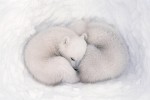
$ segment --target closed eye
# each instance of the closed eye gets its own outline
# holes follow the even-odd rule
[[[71,60],[74,61],[75,61],[75,59],[71,57]]]

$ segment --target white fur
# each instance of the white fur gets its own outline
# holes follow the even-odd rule
[[[75,34],[74,32],[69,29],[61,27],[53,27],[55,28],[50,28],[50,29],[44,32],[38,34],[34,36],[31,39],[27,44],[25,48],[24,57],[25,55],[25,63],[30,73],[39,81],[45,84],[52,85],[62,82],[74,83],[79,81],[79,79],[76,72],[71,65],[73,65],[79,62],[81,62],[80,61],[84,55],[86,50],[86,45],[87,45],[84,39],[84,35],[80,37]],[[72,57],[76,60],[71,62],[70,57]]]
[[[83,28],[81,31],[80,24],[82,28],[84,26],[82,25],[86,25],[85,31],[83,32],[87,32],[88,38],[87,40],[88,44],[87,50],[85,56],[81,62],[79,69],[80,77],[82,82],[95,82],[103,80],[105,80],[119,76],[123,71],[124,70],[126,65],[127,65],[128,56],[127,51],[124,44],[119,36],[118,32],[111,26],[108,24],[104,22],[85,22],[86,24],[83,24],[83,20],[79,23],[81,24],[75,23],[70,27],[76,27],[71,29],[75,29],[75,32],[79,27],[78,33],[81,34],[82,34]],[[75,25],[77,26],[72,26]]]
[[[84,19],[80,20],[77,20],[72,22],[71,25],[68,26],[69,28],[73,30],[79,35],[84,34],[82,33],[86,33],[87,23],[89,21],[85,21]]]

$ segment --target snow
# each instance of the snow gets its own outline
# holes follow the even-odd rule
[[[60,100],[150,100],[150,86],[149,88],[150,80],[150,40],[150,0],[0,0],[0,100]],[[100,18],[105,20],[109,23],[112,24],[118,28],[126,43],[127,44],[130,56],[130,62],[126,70],[121,77],[108,81],[91,84],[85,84],[81,83],[75,84],[62,84],[54,87],[50,86],[46,86],[39,83],[32,79],[32,78],[25,68],[23,61],[23,49],[26,42],[30,36],[38,31],[42,30],[54,25],[68,25],[72,21],[76,19],[80,19],[82,18]]]

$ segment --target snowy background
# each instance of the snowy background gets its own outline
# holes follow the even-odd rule
[[[0,0],[0,100],[150,100],[150,35],[150,0]],[[130,57],[130,61],[129,65],[126,70],[121,77],[113,80],[98,83],[94,84],[84,84],[80,83],[76,84],[62,84],[58,86],[53,87],[49,86],[45,86],[33,80],[29,73],[27,71],[23,63],[23,53],[22,55],[23,48],[26,42],[31,35],[42,29],[55,25],[67,25],[72,21],[76,19],[87,18],[96,18],[101,18],[107,21],[108,23],[113,24],[118,28],[121,34],[124,38],[129,50]]]

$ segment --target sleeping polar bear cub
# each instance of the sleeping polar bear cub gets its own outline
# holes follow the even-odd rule
[[[79,35],[83,34],[81,33],[83,32],[87,33],[88,38],[87,39],[88,46],[84,57],[81,62],[78,68],[80,79],[83,82],[91,82],[89,83],[100,81],[109,79],[114,78],[120,75],[124,70],[128,63],[128,54],[127,49],[122,39],[119,35],[117,30],[114,27],[103,21],[91,21],[85,20],[87,21],[82,20],[72,23],[69,27],[72,29]]]
[[[45,84],[50,85],[54,85],[59,83],[62,82],[74,83],[80,81],[76,72],[73,68],[74,66],[74,68],[79,65],[80,62],[86,51],[86,49],[87,45],[85,40],[86,36],[86,34],[84,34],[80,36],[76,35],[74,32],[67,28],[61,27],[53,27],[46,31],[38,34],[31,38],[25,47],[24,54],[24,58],[26,66],[29,71],[33,76],[35,79]]]

